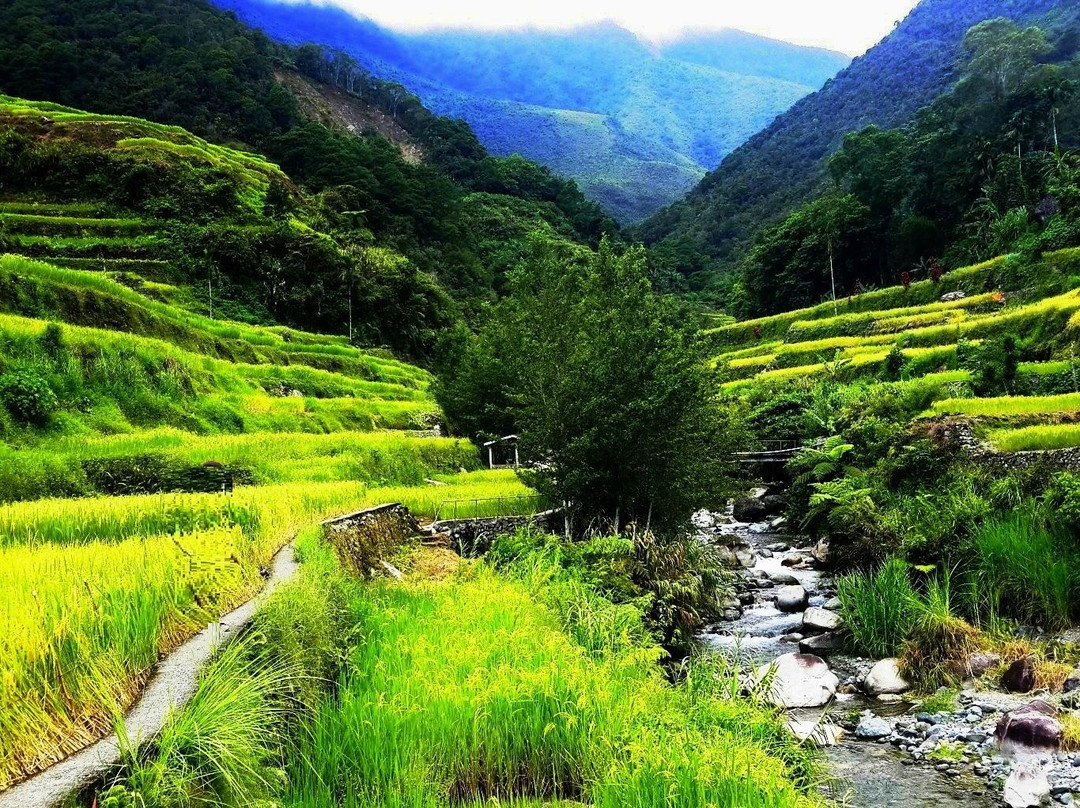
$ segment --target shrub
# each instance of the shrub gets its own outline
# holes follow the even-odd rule
[[[32,371],[14,371],[0,376],[0,400],[14,417],[29,424],[44,425],[59,407],[59,400],[46,380]]]
[[[904,645],[900,668],[906,678],[923,689],[930,689],[958,678],[969,655],[978,649],[980,642],[980,632],[955,614],[952,602],[951,575],[946,572],[929,580],[925,596],[917,596],[913,603],[913,618],[908,638]]]

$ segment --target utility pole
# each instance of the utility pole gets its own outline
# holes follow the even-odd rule
[[[832,295],[832,299],[834,308],[834,316],[838,315],[838,310],[836,294],[833,247],[833,242],[831,236],[828,241],[828,246],[830,273]]]

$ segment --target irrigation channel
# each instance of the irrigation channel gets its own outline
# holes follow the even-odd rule
[[[731,551],[740,568],[740,607],[730,609],[727,620],[707,628],[702,637],[710,646],[737,656],[748,670],[800,651],[798,638],[805,633],[802,609],[787,613],[776,607],[777,587],[796,583],[805,589],[810,607],[821,607],[836,595],[834,582],[828,573],[817,570],[811,548],[792,548],[789,539],[767,523],[750,524],[735,522],[730,508],[726,515],[697,514],[697,529]],[[830,778],[821,788],[829,798],[852,808],[969,808],[1001,805],[999,789],[988,790],[988,782],[965,771],[941,770],[933,763],[917,764],[885,738],[867,741],[846,732],[825,749]],[[880,701],[857,692],[839,692],[827,707],[789,711],[789,719],[806,727],[839,726],[847,716],[868,711],[889,721],[892,726],[908,717],[912,724],[919,706],[913,701]],[[806,650],[826,657],[829,667],[842,683],[838,691],[853,691],[852,682],[860,681],[876,660],[857,659],[824,650]]]

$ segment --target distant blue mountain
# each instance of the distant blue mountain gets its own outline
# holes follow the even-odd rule
[[[802,97],[814,91],[849,63],[848,57],[831,51],[801,47],[736,31],[691,35],[656,47],[613,23],[600,23],[562,32],[523,30],[500,32],[448,30],[409,34],[394,32],[333,6],[253,0],[213,0],[276,39],[294,44],[314,42],[346,51],[375,75],[402,83],[435,112],[466,119],[489,149],[498,154],[520,153],[578,181],[587,194],[605,204],[622,222],[637,221],[677,199],[734,149]]]

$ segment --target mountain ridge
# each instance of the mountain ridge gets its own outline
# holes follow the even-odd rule
[[[497,32],[451,29],[401,34],[332,6],[275,3],[262,0],[214,0],[217,6],[233,11],[242,20],[289,44],[318,43],[346,52],[374,75],[401,83],[436,113],[466,119],[495,154],[521,153],[574,180],[624,222],[636,221],[678,198],[734,148],[801,97],[812,91],[849,61],[847,56],[826,50],[793,45],[742,32],[718,31],[652,45],[616,23],[602,22],[566,31],[521,30]],[[547,143],[554,136],[562,146],[556,150]]]
[[[873,123],[885,128],[903,126],[951,85],[965,32],[980,21],[1001,16],[1027,23],[1070,4],[1064,0],[923,0],[891,33],[818,91],[800,100],[728,156],[683,199],[638,225],[634,234],[650,245],[666,242],[682,254],[695,254],[694,264],[705,267],[704,276],[692,284],[699,289],[713,282],[716,276],[729,273],[761,225],[778,221],[800,203],[812,198],[826,183],[824,160],[838,148],[844,135]]]

